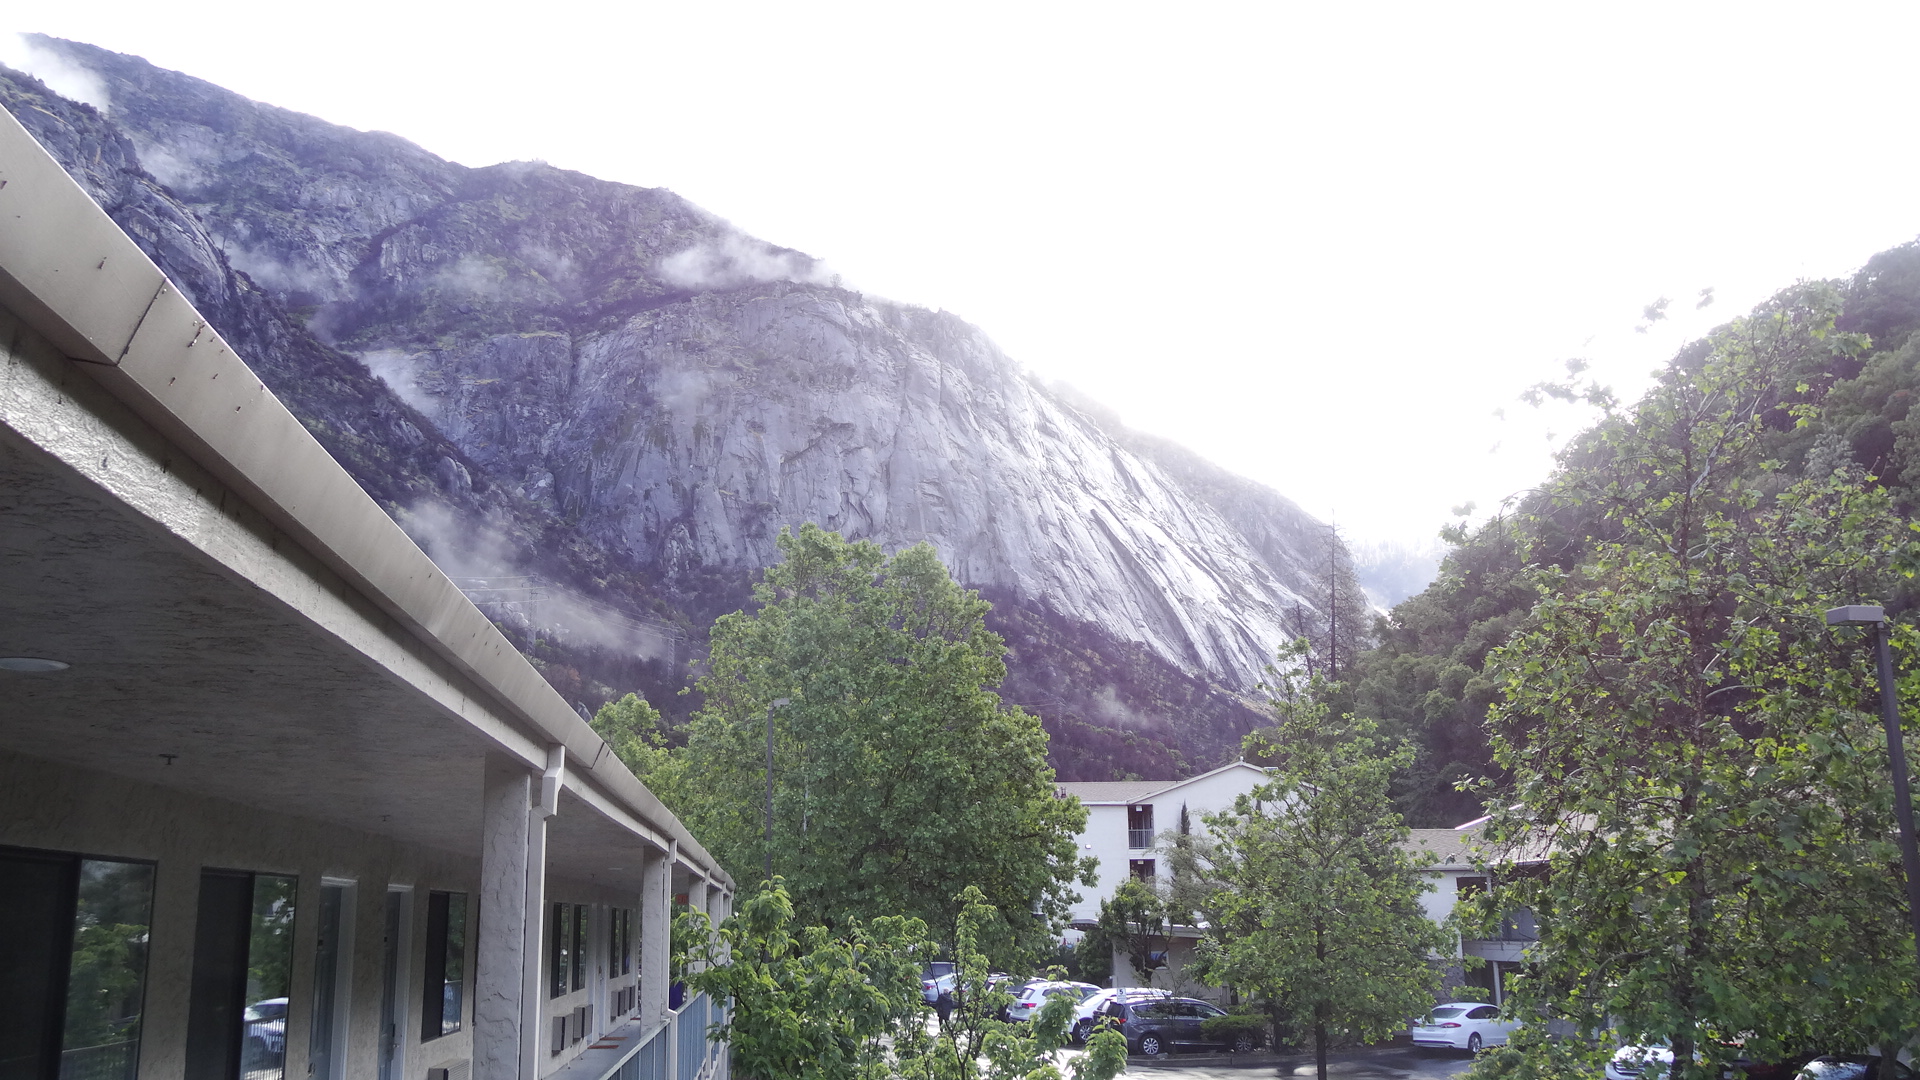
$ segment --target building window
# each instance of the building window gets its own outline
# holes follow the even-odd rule
[[[576,992],[584,988],[587,966],[586,950],[587,910],[586,905],[575,905],[573,920],[573,941],[572,954],[574,961],[571,977],[571,989]]]
[[[608,971],[610,976],[620,976],[630,974],[632,970],[631,929],[633,913],[631,909],[615,908],[609,911],[609,960]]]
[[[131,1076],[138,1056],[154,870],[151,864],[83,858],[69,854],[0,850],[0,969],[0,1001],[8,1004],[0,1025],[0,1070],[11,1076]]]
[[[1154,834],[1153,805],[1128,807],[1128,848],[1134,850],[1140,850],[1152,847]]]
[[[467,916],[467,894],[433,891],[428,898],[421,1039],[426,1041],[461,1031],[464,1008],[464,963],[466,954],[465,935]]]
[[[1150,883],[1155,879],[1156,868],[1154,859],[1138,859],[1129,861],[1128,867],[1130,876],[1135,879]]]
[[[291,976],[297,877],[208,869],[201,873],[195,935],[185,1053],[186,1080],[281,1080],[285,1075],[285,1046]]]
[[[552,909],[549,970],[550,976],[550,997],[558,998],[584,987],[587,962],[585,947],[587,909],[585,905],[554,903]]]

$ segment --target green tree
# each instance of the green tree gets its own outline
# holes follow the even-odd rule
[[[1780,431],[1816,422],[1819,375],[1864,344],[1833,329],[1839,294],[1816,283],[1790,290],[1688,353],[1629,415],[1600,400],[1606,417],[1549,488],[1553,504],[1582,507],[1596,525],[1572,568],[1540,568],[1530,625],[1488,657],[1503,694],[1492,715],[1494,757],[1513,779],[1488,829],[1507,859],[1546,859],[1546,873],[1511,876],[1485,901],[1482,917],[1531,907],[1541,932],[1518,1000],[1570,1020],[1595,1040],[1607,1029],[1630,1041],[1670,1041],[1680,1075],[1718,1077],[1740,1035],[1744,1054],[1767,1061],[1801,1046],[1904,1042],[1917,1030],[1910,936],[1905,930],[1883,747],[1872,713],[1873,683],[1868,652],[1823,626],[1822,608],[1888,596],[1895,572],[1912,576],[1914,536],[1857,466],[1787,484],[1769,453]],[[1904,627],[1898,639],[1909,657],[1913,638]]]
[[[1430,1005],[1441,974],[1430,958],[1452,940],[1424,914],[1419,895],[1431,887],[1401,845],[1409,833],[1387,798],[1391,774],[1412,756],[1405,746],[1383,744],[1372,721],[1333,716],[1320,698],[1321,684],[1296,663],[1277,676],[1272,688],[1277,725],[1248,737],[1249,757],[1274,762],[1274,779],[1225,813],[1209,816],[1208,879],[1219,884],[1207,902],[1221,914],[1226,935],[1203,941],[1199,976],[1264,998],[1281,1024],[1313,1035],[1318,1075],[1325,1080],[1329,1043],[1383,1039]]]
[[[919,917],[945,939],[953,932],[962,889],[972,884],[1001,915],[992,949],[1002,958],[1046,955],[1064,924],[1076,880],[1090,881],[1091,861],[1080,858],[1074,841],[1086,815],[1076,800],[1057,798],[1039,719],[1004,703],[992,690],[1005,676],[1003,641],[984,627],[989,604],[955,584],[928,544],[887,557],[872,542],[850,542],[810,524],[777,539],[783,558],[756,588],[757,611],[723,616],[713,628],[709,673],[698,683],[706,704],[693,719],[679,769],[662,794],[739,878],[758,878],[765,859],[786,880],[802,922],[826,925],[899,913]],[[775,727],[773,844],[763,842],[768,713]]]
[[[1110,943],[1117,943],[1125,952],[1139,985],[1151,987],[1154,971],[1163,965],[1155,962],[1156,955],[1163,958],[1169,945],[1168,928],[1170,912],[1166,901],[1150,882],[1130,877],[1120,884],[1113,896],[1101,901],[1096,926],[1097,935]]]
[[[748,895],[738,912],[714,931],[703,913],[688,908],[676,920],[676,936],[684,943],[675,956],[692,989],[732,1003],[725,1022],[716,1026],[716,1036],[727,1040],[735,1071],[757,1080],[883,1080],[892,1075],[890,1047],[914,1045],[922,1036],[927,1014],[920,992],[920,958],[931,951],[924,924],[915,918],[885,917],[866,923],[850,921],[836,932],[821,926],[796,926],[791,901],[777,879],[773,886]]]
[[[1090,1039],[1088,1052],[1062,1070],[1053,1058],[1065,1046],[1074,1000],[1069,996],[1051,997],[1030,1023],[1007,1023],[994,1016],[1011,999],[1005,991],[986,988],[987,962],[980,944],[1000,915],[972,886],[958,895],[954,952],[959,972],[958,1007],[935,1031],[920,993],[921,962],[934,948],[920,919],[897,917],[846,921],[842,927],[800,926],[781,881],[747,898],[740,911],[712,932],[701,912],[687,912],[677,924],[690,949],[681,960],[693,988],[734,1002],[725,1022],[714,1026],[714,1036],[729,1042],[735,1070],[757,1080],[1110,1080],[1125,1068],[1125,1038],[1116,1031],[1100,1031]]]
[[[672,774],[682,764],[671,753],[667,745],[660,713],[649,703],[634,693],[629,693],[621,698],[603,705],[591,720],[591,728],[606,741],[611,751],[640,778],[651,786],[664,789],[676,787]]]

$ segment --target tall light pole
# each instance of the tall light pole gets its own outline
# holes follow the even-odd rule
[[[766,714],[766,792],[764,850],[764,881],[771,882],[771,860],[773,820],[773,799],[774,729],[773,718],[774,710],[786,706],[790,701],[786,698],[776,698],[769,703]]]
[[[1910,922],[1915,934],[1916,959],[1920,961],[1920,846],[1916,845],[1914,817],[1892,662],[1889,632],[1883,608],[1869,605],[1854,605],[1826,610],[1825,617],[1828,625],[1870,625],[1875,627],[1877,661],[1882,713],[1887,736],[1894,795],[1894,800],[1908,901]]]

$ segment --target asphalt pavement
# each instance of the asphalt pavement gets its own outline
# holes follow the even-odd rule
[[[1318,1074],[1312,1053],[1256,1053],[1244,1055],[1172,1055],[1159,1058],[1129,1057],[1128,1072],[1142,1080],[1311,1080]],[[1398,1045],[1380,1047],[1338,1051],[1329,1054],[1328,1080],[1444,1080],[1467,1070],[1473,1059],[1463,1051],[1431,1050]]]

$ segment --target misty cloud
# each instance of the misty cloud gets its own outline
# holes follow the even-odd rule
[[[433,277],[434,284],[443,289],[486,299],[497,300],[507,298],[507,273],[502,266],[478,256],[465,255],[450,266],[440,269]]]
[[[392,391],[408,404],[428,415],[434,414],[434,404],[418,384],[415,371],[415,354],[396,349],[381,349],[359,353],[359,358],[372,375],[384,382]]]
[[[104,113],[110,111],[111,103],[106,83],[91,71],[17,33],[0,33],[0,64],[34,76],[54,92],[68,99],[85,103]]]
[[[666,257],[660,263],[660,275],[669,283],[688,289],[721,289],[756,283],[781,281],[805,284],[835,284],[839,280],[822,261],[795,251],[777,249],[764,242],[733,232],[717,244],[703,242]]]
[[[514,545],[501,531],[438,502],[415,503],[398,517],[402,528],[491,620],[541,638],[578,647],[595,647],[626,654],[678,663],[686,648],[677,626],[633,615],[522,571]]]
[[[261,249],[235,244],[222,238],[221,243],[231,265],[246,274],[263,287],[278,294],[305,293],[321,296],[330,296],[336,291],[333,277],[312,267],[292,265]]]

